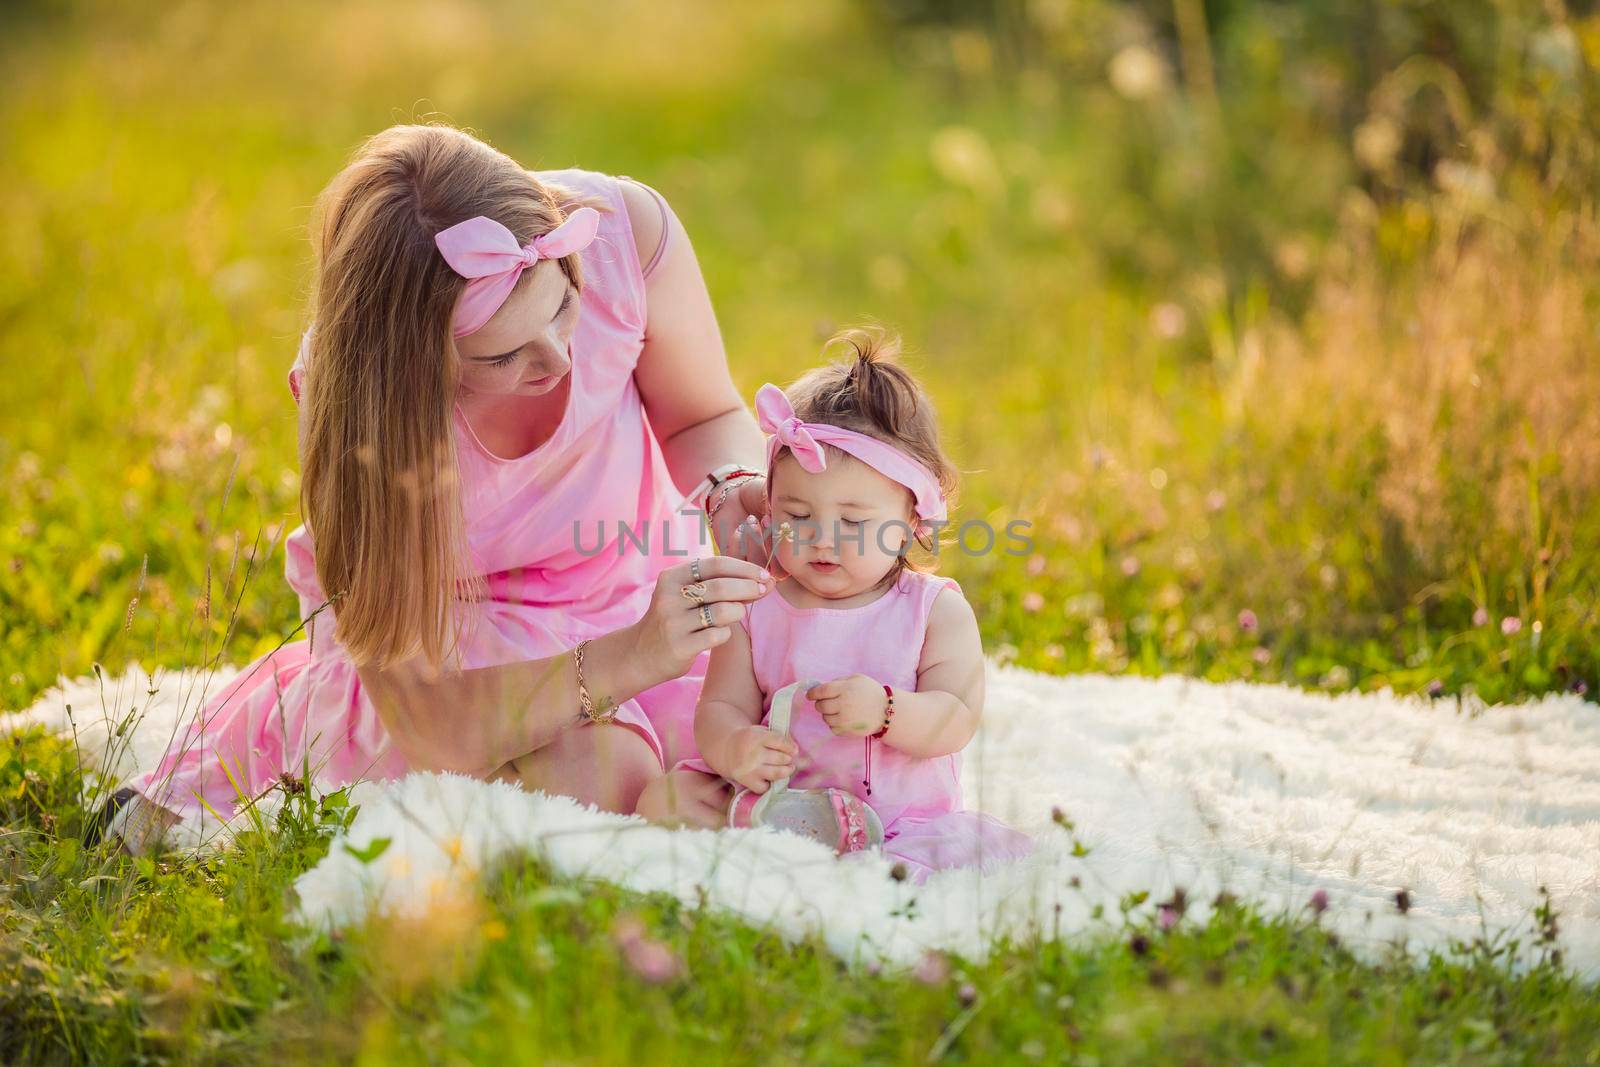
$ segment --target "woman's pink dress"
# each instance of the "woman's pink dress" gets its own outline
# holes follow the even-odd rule
[[[1023,857],[1032,851],[1032,839],[987,814],[963,809],[959,753],[929,758],[911,756],[879,740],[834,735],[813,704],[800,693],[793,704],[790,731],[799,751],[790,788],[837,788],[855,794],[875,809],[885,828],[884,854],[905,863],[912,881],[921,881],[936,869],[985,866]],[[882,596],[868,604],[848,609],[795,607],[776,591],[748,605],[743,623],[750,641],[755,679],[762,694],[764,723],[775,692],[797,681],[829,682],[858,672],[902,692],[915,692],[924,640],[934,601],[947,587],[961,592],[954,579],[905,569]],[[714,774],[701,758],[693,756],[678,766]],[[870,788],[866,756],[871,745]]]
[[[581,642],[632,624],[644,615],[660,570],[715,551],[671,479],[633,377],[646,328],[645,275],[666,246],[641,270],[618,179],[588,171],[562,169],[539,176],[607,203],[597,240],[581,254],[585,283],[572,350],[570,398],[563,420],[550,440],[525,456],[506,460],[488,453],[457,408],[456,432],[465,521],[473,567],[487,579],[489,599],[462,657],[466,669],[555,656]],[[327,789],[362,779],[396,778],[410,769],[390,739],[336,635],[331,610],[323,610],[306,629],[311,635],[255,662],[204,708],[154,772],[130,784],[146,798],[195,819],[208,809],[229,818],[241,796],[256,795],[285,773],[299,778],[308,766],[316,783]],[[700,655],[686,674],[644,692],[622,705],[617,719],[646,738],[665,767],[694,752],[693,715],[709,654]],[[302,525],[287,538],[286,578],[300,597],[302,619],[313,615],[327,600],[317,581],[311,533]],[[298,401],[304,347],[289,380]]]

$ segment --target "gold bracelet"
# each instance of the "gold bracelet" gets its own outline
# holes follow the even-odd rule
[[[729,495],[740,488],[747,482],[761,476],[751,474],[749,475],[734,475],[722,483],[722,487],[714,502],[710,503],[706,511],[706,519],[708,523],[714,523],[716,514]]]
[[[615,718],[619,707],[608,698],[604,699],[599,710],[596,709],[594,702],[585,685],[583,674],[583,658],[585,647],[591,642],[587,639],[578,644],[573,651],[575,663],[580,707],[583,717],[596,724],[610,724]]]

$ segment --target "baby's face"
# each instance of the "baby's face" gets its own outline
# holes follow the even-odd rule
[[[856,458],[830,450],[826,471],[808,473],[791,454],[785,453],[774,467],[771,489],[772,529],[788,522],[794,534],[780,541],[774,558],[802,586],[819,597],[839,599],[865,591],[884,577],[911,537],[912,496],[909,490]]]

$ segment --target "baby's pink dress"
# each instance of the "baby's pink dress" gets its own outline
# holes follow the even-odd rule
[[[454,428],[472,567],[487,579],[489,597],[461,660],[466,669],[553,656],[641,619],[660,570],[715,551],[672,481],[633,377],[646,328],[645,271],[640,265],[618,179],[588,171],[560,169],[539,176],[606,202],[596,242],[581,253],[585,283],[572,349],[571,394],[563,420],[550,440],[525,456],[507,460],[488,453],[457,408]],[[391,741],[337,636],[332,610],[323,610],[307,628],[311,636],[260,659],[210,701],[154,772],[130,784],[147,798],[193,818],[209,807],[230,817],[240,796],[223,763],[247,796],[261,792],[284,772],[298,778],[306,765],[324,789],[363,779],[392,779],[411,769]],[[643,735],[665,767],[694,751],[693,714],[709,653],[701,654],[686,674],[641,693],[620,708],[617,721]],[[302,525],[287,538],[286,575],[299,597],[304,619],[327,600],[316,578],[312,533]],[[298,401],[305,349],[289,377]],[[632,532],[619,540],[621,522]],[[439,716],[457,714],[441,705]]]
[[[1032,839],[985,813],[963,809],[959,753],[929,758],[912,757],[879,740],[871,741],[870,796],[866,788],[866,738],[835,736],[804,692],[797,694],[791,712],[791,735],[800,750],[790,788],[840,788],[861,797],[879,815],[885,830],[884,854],[905,863],[912,881],[922,881],[934,870],[955,867],[984,867],[1030,854]],[[905,569],[887,592],[869,604],[853,608],[796,608],[776,590],[749,605],[743,624],[750,639],[755,677],[763,699],[763,723],[766,719],[774,692],[801,680],[828,681],[859,673],[902,692],[915,692],[923,644],[934,601],[946,587],[961,592],[954,579]],[[699,757],[684,761],[682,767],[714,773]]]

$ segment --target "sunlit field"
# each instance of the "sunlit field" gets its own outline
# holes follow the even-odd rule
[[[282,580],[282,538],[299,523],[295,412],[285,378],[306,315],[310,203],[363,137],[395,122],[444,121],[468,128],[532,168],[579,166],[648,181],[671,201],[697,247],[741,392],[799,376],[836,328],[875,321],[899,332],[936,402],[964,482],[955,519],[1030,523],[1031,553],[940,551],[975,607],[991,656],[1050,672],[1165,673],[1502,701],[1600,689],[1600,21],[1588,3],[1079,0],[731,4],[610,2],[601,5],[13,3],[0,14],[0,370],[0,709],[25,708],[62,675],[241,663],[281,644],[299,626],[297,598]],[[1273,917],[1231,904],[1207,927],[1129,925],[1105,944],[1015,944],[981,964],[941,957],[912,974],[872,974],[702,910],[552,878],[535,865],[495,873],[460,909],[423,928],[376,924],[338,939],[305,937],[285,916],[286,887],[326,849],[340,801],[302,796],[274,828],[213,861],[124,859],[76,847],[84,817],[71,745],[36,735],[0,741],[0,1059],[15,1062],[185,1060],[549,1061],[996,1062],[1597,1062],[1600,1005],[1555,964],[1513,978],[1488,945],[1457,962],[1359,964],[1306,913]],[[640,937],[676,962],[662,971],[638,966]]]

